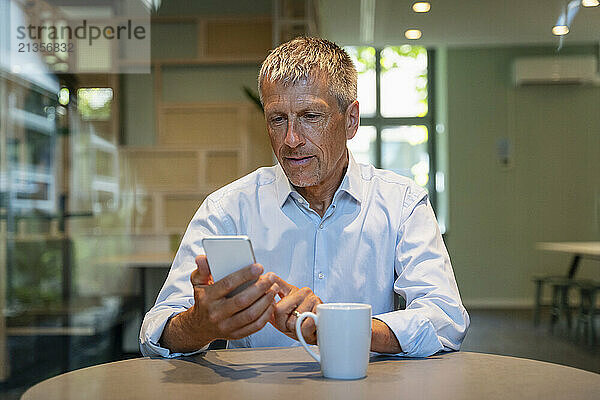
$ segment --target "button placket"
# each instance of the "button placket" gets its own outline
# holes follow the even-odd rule
[[[332,216],[335,210],[336,206],[336,204],[332,204],[324,216],[321,220],[318,226],[318,229],[323,229],[326,221]]]
[[[321,260],[319,256],[320,252],[321,246],[325,246],[323,242],[325,233],[323,231],[326,221],[333,216],[336,208],[336,204],[332,203],[323,218],[322,217],[316,227],[315,242],[315,262],[313,266],[313,280],[315,289],[319,290],[320,293],[326,293],[326,275],[324,271],[318,269],[323,266],[323,262],[327,262],[325,260]]]
[[[321,269],[325,261],[324,256],[325,247],[324,238],[325,232],[322,230],[324,226],[324,220],[322,219],[317,222],[315,233],[315,261],[313,267],[313,278],[314,288],[316,293],[325,293],[326,286],[325,283],[325,275]]]

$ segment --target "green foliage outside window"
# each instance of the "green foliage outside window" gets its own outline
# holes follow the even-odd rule
[[[110,119],[111,113],[111,108],[113,96],[113,92],[111,88],[82,88],[77,91],[77,107],[81,115],[84,120],[106,120]]]
[[[59,304],[62,298],[62,240],[50,240],[46,241],[37,241],[15,242],[14,251],[15,268],[12,269],[11,284],[10,290],[12,295],[9,299],[10,305],[18,309],[29,309],[50,308]]]
[[[348,53],[353,60],[358,73],[363,73],[369,70],[374,70],[376,57],[375,56],[375,50],[373,47],[361,46],[354,46],[350,47],[346,47],[344,48]]]
[[[421,117],[426,116],[428,111],[428,91],[427,68],[427,51],[424,47],[407,45],[389,46],[384,48],[381,52],[381,69],[383,75],[396,69],[399,69],[413,80],[411,89],[416,93],[416,100],[421,106],[421,111],[414,116]]]

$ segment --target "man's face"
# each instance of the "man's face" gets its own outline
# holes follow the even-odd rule
[[[346,140],[354,136],[358,122],[349,119],[351,107],[356,107],[356,119],[358,119],[358,102],[353,103],[346,112],[340,111],[337,100],[329,92],[324,78],[302,80],[295,85],[285,86],[278,82],[264,82],[262,90],[264,109],[268,132],[273,150],[288,179],[296,187],[326,186],[340,184],[336,181],[347,164],[346,151]]]

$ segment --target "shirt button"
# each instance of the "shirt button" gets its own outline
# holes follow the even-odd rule
[[[323,279],[325,275],[323,275],[325,274],[321,272],[318,274],[318,278],[321,279]]]
[[[323,229],[323,224],[322,222],[319,226],[319,229]]]

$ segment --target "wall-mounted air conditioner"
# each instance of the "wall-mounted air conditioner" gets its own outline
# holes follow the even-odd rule
[[[566,84],[600,84],[600,77],[598,73],[598,62],[596,57],[592,56],[547,56],[545,57],[535,57],[517,58],[514,62],[514,81],[516,86],[531,85]]]

